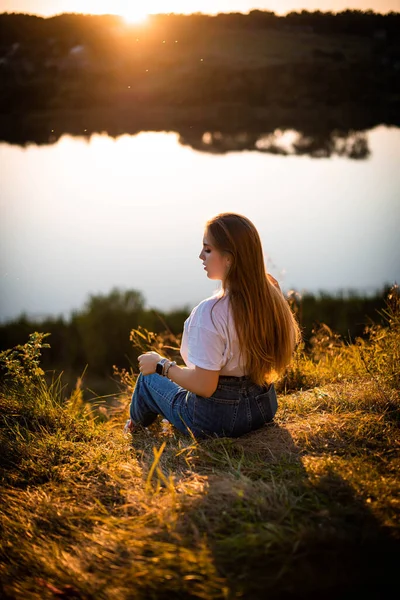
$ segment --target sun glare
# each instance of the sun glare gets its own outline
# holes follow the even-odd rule
[[[146,21],[148,15],[145,11],[138,8],[132,7],[128,7],[122,11],[121,10],[121,15],[125,21],[129,24],[142,23]]]

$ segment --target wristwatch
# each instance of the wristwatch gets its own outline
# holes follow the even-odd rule
[[[157,373],[162,376],[163,376],[163,371],[165,362],[169,359],[163,358],[156,364],[156,373]]]
[[[168,374],[170,367],[175,366],[177,364],[176,361],[171,361],[173,362],[168,362],[170,363],[166,366],[165,371],[165,378],[166,376],[169,380]]]

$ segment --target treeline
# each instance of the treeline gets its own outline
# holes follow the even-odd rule
[[[112,373],[113,364],[126,369],[141,352],[134,349],[130,341],[130,331],[140,326],[156,334],[170,330],[172,334],[179,334],[185,320],[190,312],[189,308],[167,313],[145,310],[145,300],[140,292],[133,290],[123,291],[114,288],[108,295],[91,295],[82,310],[73,311],[69,320],[60,316],[47,318],[39,321],[30,319],[24,314],[13,320],[0,325],[1,350],[3,350],[25,342],[30,332],[37,331],[51,334],[48,340],[51,347],[43,354],[43,366],[47,369],[56,369],[69,370],[75,372],[80,371],[88,364],[90,368],[90,373],[105,377]]]
[[[37,331],[51,334],[48,340],[51,347],[43,352],[42,368],[75,372],[81,372],[88,364],[90,373],[104,378],[112,374],[114,365],[120,368],[137,367],[136,359],[142,352],[141,348],[134,347],[130,340],[131,329],[142,328],[163,339],[180,340],[184,322],[191,310],[189,306],[173,311],[165,312],[146,309],[144,296],[136,290],[122,291],[114,288],[108,295],[91,295],[82,310],[73,312],[69,320],[61,317],[48,318],[39,322],[22,315],[18,318],[0,325],[0,351],[25,343],[30,333]],[[323,323],[348,341],[354,341],[356,336],[363,337],[366,326],[372,321],[379,323],[381,318],[378,312],[383,310],[390,286],[386,286],[370,298],[356,293],[340,293],[335,295],[322,292],[318,295],[293,293],[289,297],[289,301],[300,323],[306,348]],[[169,350],[179,358],[179,348]]]
[[[145,25],[127,26],[120,17],[66,14],[46,19],[29,15],[0,14],[0,113],[104,107],[131,108],[151,104],[181,108],[232,103],[249,106],[283,105],[297,110],[318,103],[345,107],[346,114],[353,104],[361,104],[369,111],[379,110],[378,120],[391,121],[398,113],[400,54],[400,13],[380,14],[349,10],[337,14],[305,11],[280,17],[271,12],[253,11],[249,14],[191,15],[153,15]]]
[[[371,36],[376,31],[384,28],[389,36],[397,36],[400,25],[400,12],[390,12],[384,15],[370,10],[365,11],[349,9],[338,13],[317,11],[310,12],[305,10],[298,12],[293,11],[283,16],[277,15],[272,11],[252,10],[249,14],[237,13],[222,13],[214,16],[198,13],[186,15],[172,13],[168,14],[149,15],[145,26],[138,24],[127,25],[121,16],[113,15],[86,15],[70,13],[47,18],[19,13],[0,13],[0,48],[19,41],[40,43],[44,36],[51,35],[56,36],[60,43],[69,44],[91,43],[97,40],[101,45],[114,35],[121,35],[120,28],[124,28],[128,37],[149,30],[157,37],[159,33],[186,35],[195,33],[203,28],[234,29],[242,28],[246,30],[258,29],[293,30],[297,28],[310,29],[317,33],[340,34]]]

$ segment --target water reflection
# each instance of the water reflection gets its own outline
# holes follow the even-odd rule
[[[374,121],[351,114],[325,112],[321,109],[317,115],[313,114],[255,109],[253,113],[227,107],[224,113],[216,109],[212,111],[187,110],[183,111],[163,109],[159,111],[139,112],[115,111],[100,109],[65,112],[43,112],[36,115],[0,116],[0,141],[23,146],[32,143],[39,145],[51,145],[57,143],[63,135],[79,136],[89,140],[94,133],[105,133],[113,139],[125,134],[135,135],[143,131],[171,131],[177,134],[179,143],[201,152],[219,154],[242,150],[286,156],[297,155],[307,155],[314,158],[340,156],[356,159],[367,159],[370,153],[366,131],[374,126]]]
[[[333,136],[319,160],[312,158],[314,150],[305,136],[293,130],[274,130],[274,135],[216,134],[218,129],[187,130],[179,136],[173,133],[144,133],[134,136],[91,135],[89,130],[80,137],[64,136],[50,144],[21,146],[0,144],[1,181],[1,268],[0,272],[1,298],[0,319],[10,318],[25,310],[31,315],[66,314],[72,309],[82,307],[89,293],[108,293],[114,287],[140,290],[150,306],[167,310],[185,305],[192,306],[215,290],[217,283],[209,280],[198,257],[205,221],[217,212],[232,211],[246,214],[260,231],[267,267],[286,291],[292,288],[315,293],[322,289],[332,292],[340,288],[372,292],[386,283],[400,280],[399,262],[400,176],[397,157],[400,151],[400,129],[379,127],[365,134],[353,133],[351,137]],[[347,160],[362,147],[370,148],[368,160]],[[275,145],[284,153],[264,152]],[[194,145],[207,150],[193,152]],[[302,144],[307,144],[308,151],[302,152]],[[54,136],[60,135],[55,126]]]
[[[346,134],[335,131],[322,135],[313,136],[290,130],[285,131],[278,129],[271,133],[257,134],[242,132],[234,134],[225,134],[219,131],[213,132],[204,132],[200,137],[198,133],[186,132],[179,137],[179,142],[184,145],[188,145],[195,150],[217,154],[224,154],[228,152],[247,150],[284,156],[297,155],[308,155],[315,158],[328,157],[333,155],[342,156],[354,159],[365,159],[370,155],[367,134],[363,132],[350,132]]]

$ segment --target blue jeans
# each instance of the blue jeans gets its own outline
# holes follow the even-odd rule
[[[137,379],[130,406],[130,417],[134,423],[149,426],[160,414],[184,434],[192,434],[196,437],[237,437],[261,427],[266,423],[272,421],[277,409],[277,398],[274,384],[259,386],[252,382],[249,377],[220,376],[217,388],[211,397],[202,397],[181,387],[167,378],[155,373],[144,376],[140,373]]]

